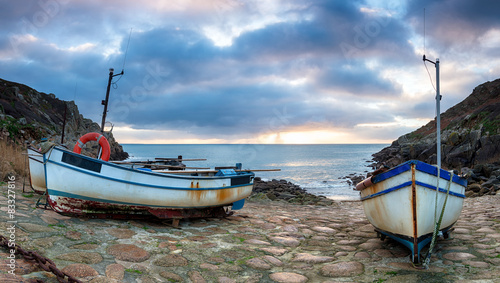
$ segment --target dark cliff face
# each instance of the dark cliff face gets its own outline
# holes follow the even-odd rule
[[[476,87],[466,99],[441,114],[442,167],[450,169],[459,169],[463,167],[473,167],[479,164],[491,164],[500,162],[500,79],[491,82],[487,82]],[[373,155],[376,166],[384,164],[392,167],[408,160],[415,159],[434,164],[436,163],[436,121],[434,120],[413,132],[400,137],[388,147]]]
[[[60,143],[65,111],[66,113],[66,121],[64,143],[68,148],[72,149],[78,139],[87,132],[100,132],[101,130],[99,125],[91,120],[85,118],[80,114],[77,105],[72,101],[64,101],[56,98],[54,94],[49,94],[41,93],[25,85],[12,82],[0,79],[0,138],[9,139],[13,140],[19,143],[28,142],[36,142],[45,136],[53,141]],[[111,160],[122,160],[127,158],[128,154],[124,152],[122,146],[117,143],[111,133],[104,133],[111,146]],[[93,144],[88,144],[88,151],[95,151],[97,147],[97,143]]]

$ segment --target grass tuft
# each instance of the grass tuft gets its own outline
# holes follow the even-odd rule
[[[12,144],[4,139],[0,141],[0,181],[7,181],[8,176],[12,175],[21,176],[27,176],[29,172],[27,164],[27,156],[23,154],[24,151],[20,145]]]

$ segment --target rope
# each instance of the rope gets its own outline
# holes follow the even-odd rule
[[[436,223],[431,242],[430,247],[424,262],[423,264],[425,268],[428,268],[430,261],[432,251],[436,243],[436,240],[442,220],[447,202],[451,186],[452,180],[454,175],[452,171],[450,173],[450,179],[447,185],[447,190],[446,195],[440,215],[439,219]],[[439,191],[439,187],[437,187],[436,190]],[[436,208],[437,206],[437,198],[436,200]],[[438,185],[439,183],[439,178],[438,180]],[[439,169],[438,167],[438,171],[440,171]],[[438,176],[440,175],[438,172]]]

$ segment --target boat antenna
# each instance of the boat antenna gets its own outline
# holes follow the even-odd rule
[[[122,70],[124,70],[125,65],[128,52],[131,36],[132,32],[132,28],[131,27],[128,40],[126,50],[124,57],[123,65],[122,66]]]
[[[425,42],[426,32],[425,34],[426,30],[426,20],[425,16],[426,12],[424,7],[424,12],[423,19],[424,17],[423,30],[423,52],[425,56],[425,51],[426,51],[425,47],[426,47],[425,43],[427,42]]]
[[[130,41],[132,31],[131,27],[128,40],[125,54],[121,72],[117,74],[114,74],[114,69],[110,67],[109,72],[110,70],[107,88],[105,100],[102,100],[101,104],[105,106],[104,107],[102,118],[101,127],[101,132],[104,133],[104,128],[106,121],[107,110],[108,106],[110,89],[111,85],[116,89],[116,83],[120,80],[124,73],[124,69]],[[113,77],[117,77],[115,76],[120,76],[120,77],[117,81],[113,82],[112,81]]]

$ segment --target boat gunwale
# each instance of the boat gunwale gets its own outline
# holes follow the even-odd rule
[[[406,182],[398,185],[370,195],[361,198],[361,202],[362,201],[377,197],[390,193],[394,191],[408,187],[412,185],[412,181],[408,181]],[[436,190],[436,186],[425,183],[419,181],[415,181],[415,185],[423,187],[427,189]],[[450,190],[449,195],[461,198],[465,198],[467,197],[463,194],[457,193]],[[447,193],[447,189],[439,188],[439,192],[443,193]]]
[[[372,183],[375,184],[405,172],[411,170],[411,165],[414,164],[416,165],[416,170],[422,172],[432,175],[437,177],[437,167],[418,160],[410,160],[395,167],[390,169],[387,171],[378,175],[373,176]],[[467,185],[467,180],[457,175],[453,175],[452,181],[457,184],[466,187]],[[443,169],[440,169],[440,178],[449,181],[451,174],[447,171]]]
[[[148,175],[152,175],[167,178],[172,178],[192,180],[193,179],[207,180],[222,179],[227,179],[238,178],[244,176],[256,176],[253,172],[249,171],[245,172],[239,172],[235,175],[215,176],[191,176],[181,175],[166,173],[159,173],[152,171],[139,170],[125,167],[109,162],[98,159],[75,153],[71,151],[63,149],[57,146],[50,149],[52,150],[56,149],[63,153],[67,153],[72,155],[78,158],[82,158],[90,161],[99,163],[103,165],[122,170],[130,171],[134,173],[144,174]],[[67,167],[80,171],[81,170],[70,166],[64,165],[57,161],[51,160],[49,153],[49,158],[45,160],[48,162],[53,163]],[[193,171],[192,171],[194,175],[198,171]],[[81,171],[85,173],[91,173],[86,171]]]

